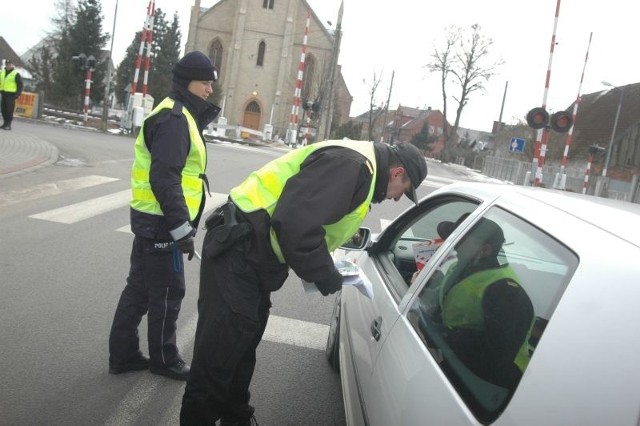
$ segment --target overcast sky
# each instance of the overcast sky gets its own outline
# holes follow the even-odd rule
[[[579,90],[583,94],[604,90],[603,79],[617,86],[640,82],[638,47],[640,40],[640,0],[609,0],[605,2],[578,0],[561,0],[556,29],[556,44],[552,59],[550,55],[551,40],[556,22],[557,0],[526,1],[504,0],[451,0],[443,1],[405,0],[344,0],[343,33],[339,62],[349,89],[354,99],[350,115],[359,115],[368,109],[369,96],[368,91],[374,73],[382,78],[379,100],[386,100],[392,72],[395,76],[391,97],[391,108],[395,109],[399,104],[413,107],[443,109],[438,76],[427,72],[426,67],[435,46],[441,45],[445,27],[453,25],[467,27],[478,22],[484,35],[495,41],[491,51],[492,59],[505,61],[483,91],[473,93],[461,119],[461,126],[488,131],[500,115],[504,97],[502,120],[510,124],[522,119],[531,108],[542,105],[545,100],[545,81],[551,58],[550,83],[546,98],[547,110],[554,111],[565,109],[575,100]],[[39,41],[50,27],[51,17],[55,15],[52,0],[23,0],[11,7],[4,7],[0,18],[0,34],[20,55]],[[118,2],[113,58],[117,63],[123,58],[126,48],[136,31],[142,30],[149,0],[123,0]],[[177,11],[182,26],[183,42],[186,42],[190,10],[193,0],[157,0],[154,4],[170,17]],[[341,0],[308,0],[323,23],[330,20],[335,27]],[[102,0],[105,32],[112,32],[116,0]],[[212,6],[217,0],[202,0],[202,6]],[[448,107],[451,112],[455,107],[450,99]],[[593,32],[590,48],[588,39]],[[448,93],[457,94],[453,88]]]

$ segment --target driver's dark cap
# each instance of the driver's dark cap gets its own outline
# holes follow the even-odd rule
[[[456,228],[468,217],[470,213],[464,213],[455,222],[447,221],[440,222],[437,226],[437,230],[438,234],[443,240],[447,239]]]
[[[410,143],[405,143],[391,146],[391,148],[395,153],[398,159],[402,164],[411,182],[411,188],[404,194],[418,206],[418,198],[416,192],[416,188],[420,186],[420,185],[426,177],[428,172],[426,161],[423,154],[417,147]]]
[[[488,243],[497,250],[501,248],[505,240],[504,234],[501,227],[491,220],[484,218],[480,218],[469,233],[472,236],[478,241],[482,243]],[[455,222],[447,221],[440,222],[437,226],[438,235],[443,239],[448,238],[455,229],[468,217],[470,213],[464,213]]]

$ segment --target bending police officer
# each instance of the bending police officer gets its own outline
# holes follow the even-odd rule
[[[256,363],[256,350],[266,326],[271,305],[270,294],[280,288],[287,278],[289,267],[303,280],[314,283],[325,297],[341,289],[342,280],[330,253],[355,234],[370,209],[370,205],[388,199],[399,200],[404,193],[417,204],[416,189],[427,175],[426,162],[421,152],[411,144],[392,146],[356,141],[326,141],[301,148],[272,161],[250,175],[241,184],[230,191],[229,203],[208,217],[203,245],[198,308],[199,315],[191,371],[182,401],[181,425],[209,425],[221,418],[221,425],[251,425],[254,410],[250,403],[249,388]]]

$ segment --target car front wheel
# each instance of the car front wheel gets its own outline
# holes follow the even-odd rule
[[[340,326],[341,292],[338,292],[335,299],[327,341],[326,348],[326,355],[329,363],[335,371],[339,371],[339,336]]]

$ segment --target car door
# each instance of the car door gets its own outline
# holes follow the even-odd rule
[[[447,196],[425,200],[419,207],[408,210],[385,229],[376,242],[367,252],[356,259],[364,274],[371,283],[373,291],[373,298],[366,297],[355,288],[345,286],[342,291],[342,304],[341,321],[345,324],[341,329],[346,330],[350,351],[350,356],[358,384],[360,403],[351,406],[362,406],[365,416],[369,408],[371,386],[370,381],[378,354],[394,325],[401,315],[402,309],[406,303],[412,277],[417,268],[414,246],[438,239],[437,228],[438,223],[446,219],[456,219],[462,214],[473,211],[478,206],[478,201],[463,197]],[[385,405],[385,401],[375,401],[375,404]]]
[[[460,352],[460,334],[454,344],[450,339],[453,327],[443,322],[442,297],[447,297],[448,279],[457,275],[451,273],[465,267],[462,255],[465,242],[471,239],[481,222],[488,219],[499,225],[503,231],[502,246],[495,255],[501,267],[515,270],[512,276],[527,295],[532,308],[528,335],[516,345],[526,348],[529,357],[533,357],[542,333],[578,264],[578,259],[572,252],[544,232],[503,209],[493,207],[479,209],[462,221],[428,263],[398,306],[401,313],[389,329],[383,329],[385,338],[379,349],[364,392],[370,425],[471,424],[485,424],[495,422],[508,408],[508,403],[518,388],[519,380],[506,384],[491,373],[501,373],[501,368],[478,372],[476,360],[488,361],[480,350],[478,333],[469,333],[461,339],[467,339],[472,349]],[[498,322],[508,328],[513,322],[510,317]],[[514,367],[514,357],[507,358],[508,364],[500,368]],[[527,367],[523,363],[521,375]]]

